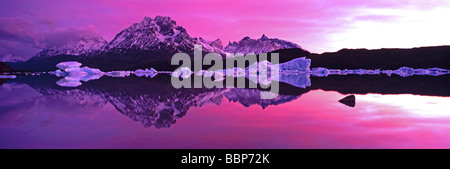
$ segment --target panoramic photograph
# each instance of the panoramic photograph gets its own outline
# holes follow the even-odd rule
[[[308,0],[227,1],[223,0],[45,0],[1,0],[0,5],[0,149],[424,149],[447,149],[450,145],[450,1],[442,0],[429,1],[415,0],[398,1],[384,0],[322,0],[318,1]],[[190,154],[187,158],[181,156],[176,159],[182,163],[197,163]],[[218,163],[213,157],[203,163]]]

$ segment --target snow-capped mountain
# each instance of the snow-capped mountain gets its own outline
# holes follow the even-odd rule
[[[173,55],[181,52],[193,56],[194,52],[194,45],[202,45],[203,56],[210,52],[219,53],[222,57],[226,56],[225,52],[234,53],[240,52],[244,54],[251,52],[255,53],[270,52],[278,49],[289,48],[299,48],[301,47],[293,43],[282,40],[269,38],[264,35],[259,39],[255,40],[248,37],[242,39],[239,43],[235,42],[224,48],[220,38],[213,41],[208,41],[200,37],[196,38],[189,35],[184,27],[178,26],[174,20],[166,16],[156,16],[155,18],[145,17],[141,22],[133,24],[116,35],[114,39],[108,42],[101,37],[93,35],[88,35],[68,45],[60,47],[53,47],[42,51],[27,61],[11,65],[16,69],[24,69],[34,71],[51,71],[55,70],[55,65],[61,62],[70,61],[76,61],[82,63],[88,67],[97,68],[103,71],[144,69],[152,67],[158,70],[175,70],[179,65],[171,65],[170,61]]]
[[[176,25],[176,22],[169,17],[165,16],[156,16],[155,18],[145,17],[144,20],[139,23],[135,23],[122,31],[106,46],[105,50],[114,51],[119,52],[123,50],[133,49],[146,50],[157,50],[162,48],[171,49],[172,51],[190,53],[194,50],[194,45],[198,44],[203,46],[203,52],[209,53],[212,52],[223,53],[221,50],[211,45],[201,38],[197,38],[191,37],[183,27]]]
[[[125,53],[129,50],[138,50],[149,51],[162,50],[166,51],[192,53],[195,45],[197,44],[203,46],[203,52],[206,53],[215,52],[224,55],[222,51],[220,39],[209,43],[201,38],[197,38],[191,37],[183,27],[176,25],[176,22],[169,17],[165,16],[156,16],[154,19],[150,17],[145,17],[141,22],[133,24],[116,35],[114,39],[108,43],[106,40],[98,36],[83,36],[80,40],[64,46],[57,48],[54,47],[43,50],[33,57],[33,59],[47,58],[59,55],[86,56],[98,55],[102,53]]]
[[[267,53],[278,49],[295,48],[302,48],[294,43],[274,38],[269,38],[264,35],[258,39],[252,39],[248,37],[243,38],[241,41],[230,43],[224,48],[220,38],[213,41],[207,41],[202,38],[191,37],[183,26],[178,26],[174,20],[166,16],[156,16],[155,18],[145,17],[141,22],[133,24],[116,35],[114,39],[107,43],[102,37],[94,36],[86,36],[70,45],[58,48],[54,48],[44,49],[33,58],[46,58],[59,55],[71,55],[75,56],[88,55],[93,55],[110,52],[115,53],[126,53],[127,50],[136,50],[153,51],[158,50],[171,51],[175,53],[179,52],[192,53],[195,45],[202,45],[204,53],[216,52],[224,56],[224,52],[233,53],[241,53],[245,54],[250,53]]]
[[[4,62],[14,62],[12,63],[18,62],[22,62],[26,60],[21,57],[19,57],[11,55],[6,55],[8,56],[3,57],[1,61]]]
[[[301,48],[300,46],[294,43],[283,40],[282,40],[275,38],[268,38],[267,36],[263,35],[262,36],[262,37],[258,39],[253,39],[247,36],[238,42],[229,43],[223,50],[224,52],[236,54],[237,53],[241,53],[245,55],[245,54],[252,53],[256,54],[263,53],[267,53],[275,50],[282,49],[297,48]]]
[[[71,55],[75,56],[86,55],[97,54],[103,50],[107,44],[107,42],[103,37],[92,35],[86,35],[77,41],[73,42],[72,43],[59,48],[54,48],[56,47],[45,49],[43,50],[33,57],[34,59],[41,58],[46,58],[55,56],[60,55]]]

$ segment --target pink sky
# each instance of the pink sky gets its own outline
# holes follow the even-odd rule
[[[57,0],[2,0],[0,4],[0,58],[14,56],[29,58],[41,49],[57,44],[63,44],[65,39],[75,39],[86,33],[96,33],[109,41],[119,32],[133,23],[142,20],[144,16],[154,17],[158,15],[169,16],[186,29],[191,36],[204,38],[211,41],[219,37],[225,45],[230,41],[237,41],[246,36],[258,39],[262,34],[294,42],[298,44],[309,51],[319,53],[336,51],[342,48],[399,48],[440,45],[450,45],[450,2],[445,0],[419,0],[403,1],[381,0],[321,0],[309,1],[305,0],[291,1],[273,0],[259,1],[255,0],[245,1],[196,0],[76,0],[61,1]]]

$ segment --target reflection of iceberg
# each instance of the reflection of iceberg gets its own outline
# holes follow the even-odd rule
[[[65,78],[62,79],[56,82],[58,85],[66,87],[76,87],[81,85],[82,83],[78,80],[69,80]]]
[[[227,76],[242,77],[244,76],[253,82],[257,84],[268,85],[273,81],[277,81],[287,83],[297,87],[304,88],[311,85],[309,76],[311,60],[304,57],[301,57],[284,63],[272,65],[269,61],[265,60],[260,62],[256,62],[244,69],[240,68],[233,68],[224,70]]]
[[[234,102],[238,102],[246,107],[248,107],[252,105],[260,105],[263,109],[269,106],[270,105],[277,105],[289,102],[296,99],[300,97],[302,95],[277,95],[277,97],[273,99],[261,99],[261,91],[257,89],[248,89],[238,88],[234,88],[224,93],[224,96],[229,100]],[[269,93],[267,92],[262,92],[265,93]]]
[[[113,71],[105,73],[105,75],[112,77],[126,77],[131,75],[131,71]]]
[[[103,72],[98,69],[93,68],[85,67],[80,68],[81,65],[82,64],[74,61],[71,61],[67,62],[61,62],[55,66],[61,69],[49,73],[58,76],[63,76],[64,78],[58,81],[57,84],[61,86],[70,87],[76,87],[82,84],[81,83],[80,81],[86,81],[98,79],[103,76],[104,72]]]
[[[450,74],[450,70],[443,69],[439,68],[429,68],[428,71],[429,71],[428,75],[437,76],[446,74]]]
[[[279,81],[282,82],[293,85],[294,86],[302,88],[307,88],[305,87],[311,86],[310,74],[281,74],[279,78]]]
[[[139,69],[135,71],[135,75],[139,77],[145,76],[146,77],[150,77],[152,78],[158,74],[158,73],[155,69],[151,68],[152,69],[144,69],[146,70]]]
[[[174,77],[180,77],[180,76],[184,79],[189,78],[193,72],[187,67],[182,67],[178,69],[171,73],[173,74],[170,74]]]

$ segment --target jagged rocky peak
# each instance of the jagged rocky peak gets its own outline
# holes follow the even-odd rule
[[[269,40],[269,39],[264,33],[260,39],[263,40]]]
[[[96,50],[100,50],[104,48],[106,46],[107,42],[103,37],[99,36],[96,36],[84,35],[77,43],[76,42],[74,47],[69,47],[69,49],[72,49],[68,51],[79,51],[79,53],[74,53],[76,54],[80,54],[92,52]]]
[[[248,36],[244,37],[241,41],[244,41],[252,39]],[[252,40],[254,40],[253,38]]]
[[[183,27],[177,25],[177,23],[169,17],[165,16],[156,16],[155,18],[145,17],[139,22],[132,24],[128,27],[117,34],[114,39],[108,43],[100,36],[87,35],[68,45],[62,46],[53,46],[46,49],[34,56],[31,62],[46,60],[45,63],[68,61],[64,58],[54,58],[54,56],[63,55],[74,56],[72,60],[81,60],[92,63],[98,67],[106,67],[104,59],[98,61],[96,56],[102,57],[116,54],[119,55],[113,59],[118,60],[126,60],[137,65],[142,62],[149,63],[156,60],[161,62],[166,61],[170,62],[170,58],[173,54],[181,52],[193,55],[194,51],[194,45],[203,45],[202,50],[203,54],[214,52],[219,54],[225,57],[225,53],[222,51],[223,46],[220,40],[210,41],[205,41],[204,39],[191,37]],[[148,52],[149,56],[148,60],[133,57],[133,52]],[[48,68],[38,68],[41,69],[48,70]],[[95,56],[89,57],[81,58],[85,56]],[[162,53],[161,55],[155,53]],[[116,66],[120,68],[122,66]]]
[[[238,42],[229,42],[229,44],[224,48],[224,52],[232,53],[236,54],[237,53],[247,54],[248,53],[253,53],[257,54],[262,53],[267,53],[276,50],[280,49],[297,48],[301,48],[300,46],[292,42],[287,41],[275,38],[269,38],[264,34],[258,39],[253,39],[247,36]]]
[[[173,35],[175,34],[175,30],[179,30],[175,28],[176,24],[176,22],[169,17],[160,16],[156,16],[154,20],[159,27],[160,28],[159,32],[164,35]],[[184,28],[183,31],[185,32]]]
[[[221,40],[219,38],[209,43],[211,46],[222,50],[223,49],[223,45]]]
[[[176,21],[172,20],[170,17],[166,16],[157,16],[153,19],[150,17],[144,17],[143,21],[137,24],[137,23],[131,25],[136,27],[139,29],[145,29],[149,28],[149,30],[153,32],[157,32],[163,35],[173,36],[174,35],[176,30],[187,32],[183,29],[179,29],[182,27],[176,25]]]
[[[183,39],[191,40],[185,29],[180,26],[177,26],[175,21],[169,17],[163,16],[156,16],[154,19],[150,17],[145,17],[141,22],[133,24],[127,28],[121,31],[108,45],[107,49],[119,48],[123,49],[127,49],[131,48],[136,49],[147,49],[151,47],[159,45],[159,42],[171,42],[175,44],[181,43]]]
[[[128,49],[151,50],[155,50],[166,49],[170,51],[181,52],[192,52],[194,48],[194,45],[199,44],[203,46],[203,52],[214,52],[223,53],[220,48],[215,47],[217,43],[216,41],[213,46],[202,38],[197,38],[191,37],[183,27],[177,25],[176,22],[169,17],[165,16],[156,16],[154,19],[150,17],[145,17],[141,22],[132,24],[132,25],[119,33],[108,45],[105,49],[111,50],[120,49],[118,50]]]

